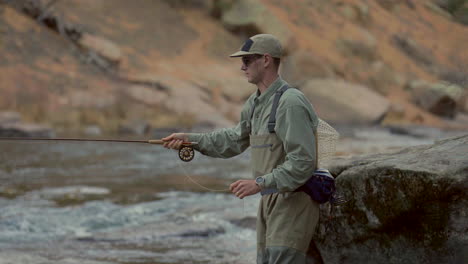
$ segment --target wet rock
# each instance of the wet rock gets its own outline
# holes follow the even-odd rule
[[[256,228],[256,217],[243,217],[245,218],[229,220],[231,223],[237,226],[244,228],[252,229],[255,230]]]
[[[461,101],[463,90],[460,86],[453,84],[441,82],[442,83],[428,83],[420,80],[418,81],[413,81],[408,84],[408,89],[411,94],[411,100],[424,109],[432,113],[443,117],[454,118],[457,111],[457,103]]]
[[[332,123],[367,124],[379,121],[387,111],[390,105],[388,100],[374,91],[365,86],[329,79],[317,79],[308,81],[300,88],[310,100],[318,114],[322,119]]]
[[[333,219],[327,218],[328,212],[323,207],[321,223],[317,237],[318,244],[326,263],[463,263],[467,256],[468,226],[468,135],[438,141],[434,144],[411,147],[392,154],[379,154],[336,160],[330,171],[337,176],[337,187],[349,201],[336,209],[331,215]]]
[[[0,125],[0,137],[32,137],[51,138],[55,135],[54,131],[49,127],[43,125],[26,123],[21,123],[16,123]]]
[[[199,230],[189,230],[175,236],[186,237],[210,237],[215,236],[220,234],[224,234],[226,232],[224,228],[221,227],[209,229]]]
[[[389,126],[385,126],[392,134],[403,135],[411,136],[417,138],[436,138],[441,137],[443,133],[440,129],[432,127],[413,125],[387,125]]]

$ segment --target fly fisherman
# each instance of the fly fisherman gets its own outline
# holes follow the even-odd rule
[[[256,85],[258,89],[248,99],[242,109],[240,121],[236,127],[216,131],[209,133],[175,133],[163,139],[165,148],[179,149],[183,142],[199,142],[195,147],[202,154],[214,157],[229,158],[239,154],[251,146],[251,162],[255,180],[238,180],[230,185],[230,189],[239,199],[261,192],[257,221],[257,263],[266,264],[292,263],[297,264],[323,262],[319,256],[315,261],[310,249],[315,247],[312,237],[319,219],[319,206],[305,192],[293,192],[306,182],[315,169],[316,155],[314,133],[318,123],[318,118],[307,98],[298,89],[287,89],[281,96],[277,106],[275,126],[268,127],[269,119],[276,92],[284,89],[288,85],[278,74],[282,49],[280,42],[276,37],[268,34],[260,34],[252,37],[246,41],[238,52],[229,57],[241,57],[242,61],[241,69],[249,82]]]

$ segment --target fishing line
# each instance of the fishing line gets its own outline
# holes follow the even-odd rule
[[[224,189],[213,189],[205,186],[201,184],[191,177],[184,167],[180,162],[177,162],[177,163],[179,167],[183,172],[187,179],[191,180],[190,181],[198,186],[203,189],[212,192],[230,192],[230,188]],[[241,207],[242,207],[241,211],[241,215],[240,219],[246,219],[247,215],[246,208],[246,198],[248,197],[246,197],[240,201],[242,203]],[[249,241],[252,240],[248,238],[244,238],[240,236],[239,237],[239,232],[238,235],[235,235],[236,239],[241,242]],[[238,250],[240,253],[240,246],[235,244],[230,246],[235,246]],[[241,227],[239,226],[239,228],[243,228]]]
[[[213,189],[205,186],[199,183],[191,177],[185,169],[181,164],[182,163],[178,162],[177,163],[179,167],[183,172],[186,177],[187,178],[192,182],[203,189],[213,192],[225,192],[229,191],[230,193],[230,189],[229,188],[225,189]]]

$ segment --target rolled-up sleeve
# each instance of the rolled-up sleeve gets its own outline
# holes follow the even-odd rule
[[[308,110],[304,105],[295,105],[288,107],[282,111],[278,111],[275,131],[278,137],[282,140],[284,149],[286,154],[285,162],[274,169],[271,173],[264,175],[266,188],[275,188],[281,191],[293,191],[305,183],[310,177],[315,169],[315,162],[316,154],[314,133],[318,123],[318,119],[314,112]]]

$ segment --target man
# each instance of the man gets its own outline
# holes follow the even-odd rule
[[[318,119],[309,101],[299,90],[290,88],[283,93],[278,103],[274,132],[270,133],[268,127],[269,117],[276,92],[288,85],[278,74],[282,48],[277,38],[268,34],[260,34],[252,37],[246,41],[238,52],[229,57],[241,57],[242,61],[241,69],[249,82],[256,85],[258,89],[249,98],[244,105],[239,122],[236,127],[203,134],[189,133],[175,133],[163,139],[166,147],[176,149],[180,148],[183,142],[198,142],[196,149],[207,156],[227,158],[240,154],[250,146],[252,150],[252,167],[255,180],[238,180],[230,185],[230,190],[239,198],[261,193],[257,222],[257,263],[292,263],[296,264],[309,263],[316,263],[308,253],[312,238],[319,216],[319,206],[306,193],[294,191],[305,183],[315,170],[315,147],[314,132],[318,123]]]

